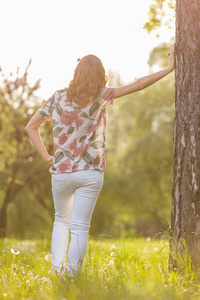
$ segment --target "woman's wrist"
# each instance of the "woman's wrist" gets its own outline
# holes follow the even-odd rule
[[[46,155],[44,159],[47,163],[52,164],[53,164],[53,159],[54,157],[49,155],[47,157]]]
[[[47,152],[47,154],[43,156],[43,160],[47,162],[53,159],[52,155],[51,157]]]
[[[167,69],[168,69],[169,73],[173,71],[174,70],[174,66],[170,66],[170,64]]]

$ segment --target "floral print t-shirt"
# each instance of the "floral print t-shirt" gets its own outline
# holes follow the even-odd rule
[[[49,171],[54,174],[58,173],[75,172],[73,171],[93,169],[103,171],[106,169],[105,154],[105,138],[106,116],[106,106],[114,103],[114,88],[103,88],[100,94],[95,101],[88,103],[84,108],[79,106],[74,102],[69,102],[67,99],[67,92],[65,89],[56,91],[44,104],[39,110],[40,114],[46,119],[52,119],[53,134],[55,151],[53,162],[53,165]]]

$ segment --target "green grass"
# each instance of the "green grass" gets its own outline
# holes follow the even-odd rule
[[[200,282],[196,274],[186,267],[181,276],[174,272],[168,273],[168,254],[169,252],[167,240],[155,241],[143,239],[120,240],[102,239],[96,240],[89,240],[88,249],[81,274],[73,280],[68,279],[61,281],[57,278],[51,269],[50,241],[46,240],[21,241],[8,239],[0,240],[0,299],[35,299],[39,300],[46,299],[73,300],[78,299],[82,300],[115,299],[115,300],[144,299],[168,300],[175,299],[200,299]],[[15,254],[11,253],[11,248],[15,249]],[[20,251],[19,255],[16,251]]]

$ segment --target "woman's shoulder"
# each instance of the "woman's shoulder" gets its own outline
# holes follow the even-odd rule
[[[104,87],[106,88],[102,88],[100,93],[98,101],[99,99],[102,103],[102,104],[106,105],[109,104],[113,104],[115,89],[116,88],[110,87]]]
[[[65,93],[65,95],[67,91],[66,88],[63,88],[56,91],[61,94]]]
[[[56,90],[57,95],[62,97],[65,96],[66,98],[67,91],[64,87],[63,89]]]
[[[55,91],[52,97],[54,98],[54,100],[59,102],[63,99],[64,100],[66,100],[66,93],[67,95],[66,91],[67,93],[66,89],[59,89]]]
[[[105,97],[105,93],[106,95],[109,91],[109,93],[113,91],[114,90],[116,89],[113,87],[104,87],[106,88],[102,88],[100,94],[100,95],[103,99]]]

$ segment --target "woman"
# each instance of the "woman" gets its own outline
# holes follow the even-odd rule
[[[73,79],[70,83],[68,88],[56,91],[52,96],[39,110],[31,119],[26,127],[26,131],[37,151],[46,162],[52,165],[50,171],[52,174],[52,190],[55,208],[55,218],[52,236],[52,264],[58,275],[64,274],[65,270],[65,261],[68,248],[67,269],[67,274],[72,275],[80,270],[82,264],[85,256],[91,219],[97,199],[103,184],[103,176],[106,168],[105,161],[105,132],[106,118],[105,114],[106,106],[113,103],[114,99],[143,89],[151,85],[173,71],[174,67],[174,59],[175,45],[170,49],[169,64],[167,68],[153,74],[143,77],[132,83],[127,85],[115,88],[106,88],[107,79],[104,68],[100,60],[95,55],[87,55],[80,60],[75,70]],[[38,128],[47,119],[52,119],[55,153],[53,157],[49,155],[41,140]],[[69,230],[71,239],[68,250],[69,234]]]

